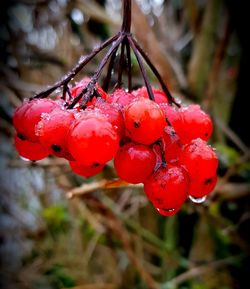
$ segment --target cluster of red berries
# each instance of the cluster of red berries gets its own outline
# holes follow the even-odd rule
[[[143,183],[146,195],[160,214],[167,216],[175,214],[186,200],[188,196],[198,202],[214,189],[216,182],[216,173],[218,162],[215,152],[207,143],[212,131],[212,122],[209,116],[197,105],[192,105],[176,109],[168,103],[166,96],[161,90],[153,89],[155,101],[149,99],[147,89],[143,87],[130,93],[122,89],[118,89],[109,95],[96,84],[97,97],[92,98],[86,104],[84,111],[78,102],[72,109],[68,109],[68,102],[77,97],[86,85],[87,80],[84,79],[71,89],[70,100],[65,101],[61,98],[51,99],[37,99],[27,100],[14,112],[13,123],[16,130],[15,142],[16,148],[21,156],[33,161],[42,159],[50,155],[66,158],[75,173],[85,177],[90,177],[100,172],[106,163],[114,158],[114,165],[117,175],[123,180],[134,184]]]

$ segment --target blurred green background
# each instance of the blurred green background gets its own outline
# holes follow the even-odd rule
[[[195,204],[188,200],[176,216],[165,218],[156,212],[146,198],[140,185],[115,188],[103,188],[104,181],[115,178],[112,162],[107,165],[102,173],[95,177],[86,179],[73,175],[65,160],[49,158],[34,164],[21,161],[13,146],[13,129],[11,123],[12,112],[25,97],[29,97],[59,79],[73,67],[81,55],[87,54],[105,39],[118,31],[121,23],[121,1],[117,0],[47,0],[31,0],[5,1],[1,2],[0,46],[1,50],[0,110],[1,114],[0,129],[0,200],[0,254],[1,258],[0,289],[58,289],[64,288],[87,289],[153,289],[234,289],[249,288],[250,260],[249,256],[250,242],[250,172],[249,149],[250,144],[248,87],[249,51],[248,36],[244,28],[249,27],[249,13],[246,1],[220,0],[133,0],[132,31],[159,71],[174,95],[186,103],[196,102],[212,115],[214,122],[214,132],[210,143],[217,148],[220,163],[218,172],[220,181],[213,192],[203,204]],[[136,62],[133,62],[133,83],[135,88],[143,84]],[[99,55],[82,72],[80,77],[93,74],[100,59]],[[80,196],[68,198],[72,192],[80,192]],[[155,78],[150,74],[151,82],[156,86]]]

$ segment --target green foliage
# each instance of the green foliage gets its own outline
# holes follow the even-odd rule
[[[235,164],[238,159],[240,155],[238,151],[235,149],[227,145],[220,143],[215,143],[214,145],[216,149],[219,159],[219,160],[223,166],[228,167],[229,167]]]
[[[51,285],[56,289],[66,288],[70,288],[75,286],[76,285],[74,280],[73,280],[71,276],[67,275],[63,266],[58,264],[55,264],[54,266],[49,269],[45,272],[45,275],[47,275]]]
[[[42,215],[50,231],[54,233],[65,232],[63,231],[67,230],[69,223],[69,217],[67,208],[63,205],[57,204],[44,209],[42,213]]]

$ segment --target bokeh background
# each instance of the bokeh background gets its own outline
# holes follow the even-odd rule
[[[0,197],[1,201],[0,210],[0,289],[58,289],[64,288],[87,289],[139,289],[150,288],[173,289],[236,289],[249,288],[250,260],[249,256],[250,242],[250,173],[249,150],[250,143],[249,118],[249,44],[246,30],[249,25],[248,1],[218,0],[133,0],[133,33],[159,70],[166,83],[170,86],[173,94],[185,103],[197,102],[212,115],[214,123],[214,132],[210,143],[216,147],[220,162],[218,173],[219,181],[214,191],[203,204],[194,204],[189,200],[177,215],[167,218],[160,216],[146,199],[141,186],[132,186],[104,189],[103,182],[115,178],[112,162],[107,165],[102,173],[90,179],[84,179],[73,174],[66,161],[52,157],[36,163],[25,162],[19,158],[13,146],[13,130],[11,119],[13,111],[23,100],[58,80],[76,64],[80,56],[87,54],[109,36],[118,31],[121,23],[121,0],[27,0],[13,1],[1,0],[0,47],[1,51],[0,80]],[[79,78],[93,74],[101,56],[97,56],[80,74]],[[136,62],[133,60],[133,83],[135,88],[143,84]],[[79,196],[69,199],[72,192],[80,192]],[[153,76],[149,74],[153,85],[158,85]]]

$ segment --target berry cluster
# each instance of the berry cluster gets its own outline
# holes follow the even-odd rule
[[[90,177],[100,172],[108,161],[114,159],[114,165],[117,175],[123,180],[134,184],[143,183],[146,195],[161,215],[168,216],[175,214],[181,207],[189,195],[197,203],[212,191],[216,183],[216,173],[218,161],[214,150],[206,143],[211,135],[212,131],[212,122],[209,116],[197,105],[192,105],[176,109],[171,105],[163,92],[153,88],[154,101],[149,99],[148,91],[145,87],[129,92],[121,88],[116,90],[111,94],[107,94],[102,88],[95,84],[93,96],[84,102],[84,107],[77,97],[90,80],[85,78],[69,90],[68,98],[62,97],[54,99],[38,98],[27,100],[14,112],[13,123],[16,130],[15,143],[16,149],[22,157],[35,161],[51,155],[67,159],[72,169],[75,173],[85,177]]]

